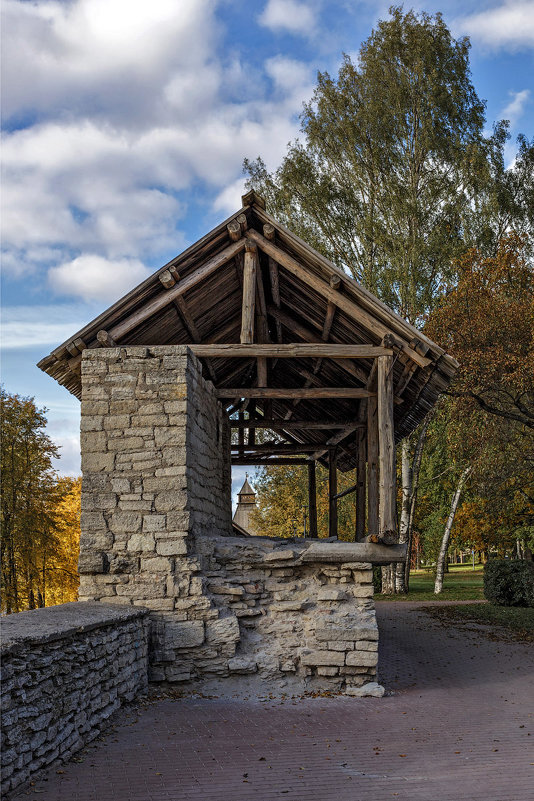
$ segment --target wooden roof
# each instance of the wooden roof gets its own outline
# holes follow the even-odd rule
[[[256,297],[256,342],[285,344],[310,343],[381,346],[385,342],[394,352],[395,436],[397,441],[415,429],[453,378],[458,365],[454,359],[361,286],[266,213],[263,200],[252,191],[243,198],[243,207],[180,255],[160,269],[40,361],[37,365],[80,399],[81,395],[81,350],[109,345],[227,344],[240,343],[242,316],[244,246],[257,246],[259,268]],[[344,359],[311,357],[268,359],[268,387],[279,388],[347,387],[362,390],[371,388],[374,379],[373,358]],[[270,414],[274,419],[292,417],[302,421],[363,419],[364,398],[334,398],[272,399]],[[218,388],[258,387],[258,360],[254,358],[204,358],[205,372]],[[282,434],[287,442],[325,445],[340,437],[338,429],[292,429]],[[354,467],[357,447],[353,437],[342,442],[338,464],[343,471]]]

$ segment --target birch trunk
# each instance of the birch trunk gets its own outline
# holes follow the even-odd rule
[[[401,451],[401,465],[402,499],[401,512],[399,530],[399,543],[403,544],[408,542],[410,517],[410,511],[413,489],[413,470],[410,445],[410,438],[407,437],[402,440]],[[395,594],[403,594],[407,592],[405,580],[405,564],[399,563],[394,566],[395,578]],[[406,558],[409,559],[409,553]]]
[[[409,587],[413,526],[418,489],[420,471],[424,446],[428,430],[433,414],[431,413],[426,417],[421,428],[416,446],[415,452],[412,465],[412,488],[411,493],[407,537],[407,553],[404,568],[404,575],[405,591],[409,592]]]
[[[441,593],[443,586],[443,580],[445,563],[451,531],[459,501],[463,487],[472,472],[472,467],[467,467],[462,473],[458,482],[455,493],[452,500],[450,512],[446,524],[437,563],[436,575],[434,593],[437,594]]]

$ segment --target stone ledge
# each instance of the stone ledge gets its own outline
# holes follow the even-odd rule
[[[100,627],[133,620],[147,615],[149,610],[142,607],[127,607],[96,602],[79,601],[12,614],[2,618],[2,635],[1,654],[5,655],[28,645],[49,643],[77,634],[87,632]]]

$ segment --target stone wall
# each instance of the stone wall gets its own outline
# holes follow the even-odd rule
[[[209,684],[239,676],[241,685],[292,687],[296,690],[317,689],[354,690],[376,678],[377,640],[370,561],[392,562],[395,549],[356,543],[231,537],[230,456],[228,432],[212,384],[202,378],[201,365],[185,345],[84,350],[82,365],[82,462],[83,476],[80,598],[149,608],[151,612],[150,680]]]
[[[144,609],[125,609],[99,604],[72,603],[6,616],[2,621],[1,671],[2,741],[2,793],[12,790],[28,780],[35,772],[55,762],[69,757],[100,733],[106,719],[125,701],[130,701],[147,687],[148,620]]]

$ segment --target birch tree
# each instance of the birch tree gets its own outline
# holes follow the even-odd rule
[[[463,470],[458,481],[455,492],[452,499],[449,515],[446,522],[437,562],[434,592],[436,594],[441,593],[443,586],[443,580],[444,572],[451,532],[462,491],[464,486],[473,469],[469,466]]]

